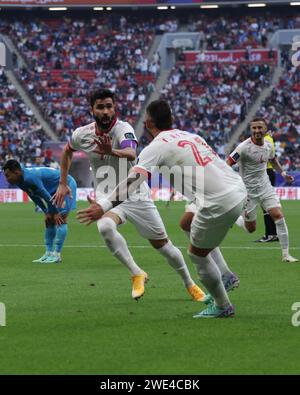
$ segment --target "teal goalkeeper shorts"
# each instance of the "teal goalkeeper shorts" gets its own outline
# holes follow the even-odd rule
[[[66,215],[71,211],[76,209],[76,196],[77,186],[76,181],[72,178],[70,179],[68,179],[68,185],[71,189],[72,193],[72,199],[68,194],[65,199],[65,203],[64,207],[58,209],[59,213],[63,215]]]

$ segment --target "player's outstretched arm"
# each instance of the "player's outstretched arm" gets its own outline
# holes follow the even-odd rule
[[[61,173],[59,185],[56,191],[51,200],[57,207],[61,207],[63,206],[65,197],[69,194],[72,199],[72,194],[71,189],[68,185],[67,182],[67,178],[72,161],[73,153],[69,147],[70,146],[66,145],[63,151],[61,159],[60,168]]]
[[[47,208],[44,203],[42,199],[40,197],[36,196],[32,196],[30,195],[31,200],[45,213],[47,212]]]
[[[276,157],[272,158],[274,159],[270,159],[270,161],[274,169],[278,171],[282,176],[285,180],[285,181],[289,183],[293,183],[294,181],[294,177],[288,174],[283,170],[281,165]]]
[[[102,206],[95,201],[97,200],[94,200],[88,196],[87,199],[90,204],[88,208],[84,209],[78,211],[76,217],[79,221],[81,223],[86,224],[84,225],[89,225],[95,221],[96,221],[102,217],[104,213]]]

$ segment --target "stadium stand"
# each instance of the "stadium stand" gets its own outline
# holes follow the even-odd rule
[[[279,29],[291,29],[300,28],[300,21],[297,15],[288,14],[288,15],[283,14],[279,15],[267,13],[256,14],[238,17],[234,13],[234,16],[223,16],[217,17],[206,15],[203,18],[193,14],[189,19],[188,26],[191,32],[200,32],[199,47],[208,50],[224,50],[246,48],[262,48],[267,47],[268,39],[268,34],[273,33]]]
[[[269,122],[270,128],[273,132],[273,136],[275,141],[276,153],[282,165],[286,171],[300,170],[300,112],[299,108],[300,98],[300,70],[292,65],[289,61],[284,64],[284,72],[277,87],[273,89],[270,96],[266,99],[256,116],[263,116]],[[250,135],[248,131],[239,138],[243,140]]]
[[[23,103],[13,85],[10,84],[6,77],[2,68],[0,68],[0,84],[1,88],[0,93],[0,166],[2,166],[7,159],[14,158],[27,165],[34,163],[36,157],[43,156],[43,142],[47,139],[40,126],[35,119],[30,109]]]
[[[153,85],[160,66],[158,57],[154,57],[153,62],[148,60],[147,55],[156,30],[172,30],[176,29],[176,23],[163,26],[153,23],[146,18],[142,21],[123,17],[114,18],[107,15],[99,18],[87,21],[78,19],[51,20],[23,22],[18,21],[10,25],[10,31],[15,38],[15,42],[26,60],[29,66],[20,70],[19,76],[35,100],[44,110],[44,115],[52,124],[62,140],[66,140],[74,129],[90,120],[86,99],[89,92],[98,86],[105,87],[118,92],[118,108],[120,115],[127,118],[129,122],[134,123],[145,100],[148,93],[153,89]]]
[[[191,63],[180,61],[173,69],[168,82],[161,92],[161,98],[170,101],[174,116],[174,123],[177,128],[186,130],[199,134],[205,138],[222,157],[224,154],[224,144],[226,135],[244,119],[246,109],[255,99],[264,86],[270,83],[271,68],[267,65],[262,65],[202,63]]]
[[[34,100],[43,111],[45,117],[52,125],[62,141],[67,140],[73,130],[80,125],[90,121],[87,103],[87,93],[97,86],[105,86],[118,92],[118,108],[120,115],[134,125],[148,96],[153,91],[160,68],[160,60],[157,54],[149,62],[148,57],[149,48],[156,34],[186,30],[200,32],[199,48],[207,50],[245,49],[266,47],[269,34],[280,28],[300,28],[300,18],[295,14],[286,13],[281,10],[277,12],[254,12],[250,15],[204,14],[199,11],[191,13],[181,11],[160,15],[124,12],[124,13],[87,14],[69,13],[61,19],[37,14],[28,21],[25,16],[17,15],[0,21],[0,32],[7,34],[12,38],[29,66],[18,70],[18,76]],[[215,149],[222,155],[227,133],[243,119],[246,111],[264,86],[269,83],[272,70],[268,65],[214,65],[188,64],[183,60],[179,60],[173,69],[168,82],[161,92],[162,96],[171,101],[175,115],[176,126],[202,134]],[[140,150],[149,142],[146,132],[140,140]],[[285,85],[290,85],[291,72],[283,77]],[[2,157],[9,153],[6,146],[2,146]],[[44,142],[45,138],[41,132],[39,140]],[[34,122],[34,131],[39,126]]]

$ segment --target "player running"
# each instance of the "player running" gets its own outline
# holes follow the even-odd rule
[[[60,171],[58,170],[46,167],[40,167],[28,168],[21,166],[19,162],[15,160],[8,160],[3,167],[4,174],[8,182],[17,186],[28,194],[31,199],[45,214],[45,243],[46,251],[42,257],[33,261],[43,263],[58,263],[62,261],[61,257],[61,253],[68,231],[67,218],[70,211],[76,209],[76,190],[77,186],[75,180],[69,175],[67,179],[67,183],[71,193],[64,199],[62,208],[57,208],[52,204],[51,199],[58,186],[60,177]]]
[[[256,209],[257,205],[261,205],[265,211],[269,213],[275,223],[277,234],[282,250],[282,261],[291,263],[299,261],[289,254],[289,243],[288,230],[279,199],[274,189],[271,184],[266,170],[268,161],[271,162],[275,170],[279,171],[285,180],[290,183],[294,181],[294,178],[284,172],[275,155],[274,148],[270,142],[264,139],[267,129],[267,122],[262,118],[255,118],[250,124],[252,136],[239,144],[227,159],[227,163],[231,166],[239,162],[240,166],[240,172],[247,189],[248,197],[247,202],[243,216],[239,217],[236,223],[250,234],[256,230]]]
[[[75,130],[68,145],[64,149],[61,161],[61,176],[59,188],[53,198],[53,202],[59,206],[69,191],[66,181],[68,172],[72,161],[73,152],[79,150],[87,154],[92,168],[96,187],[96,199],[102,199],[109,195],[120,181],[127,177],[128,170],[135,165],[137,141],[134,131],[130,124],[117,118],[115,98],[113,92],[106,90],[101,90],[93,93],[90,100],[91,110],[96,121]],[[97,223],[98,229],[111,253],[130,271],[132,278],[132,298],[138,300],[144,293],[144,284],[149,276],[137,264],[131,254],[124,238],[117,230],[117,226],[125,223],[127,219],[134,225],[141,236],[149,240],[150,244],[161,254],[179,275],[182,279],[187,290],[194,300],[203,301],[205,297],[204,293],[193,281],[180,250],[174,246],[167,236],[164,225],[157,209],[150,197],[150,191],[147,183],[143,181],[138,190],[127,199],[127,194],[120,205],[115,208],[111,207],[108,211]]]
[[[139,155],[138,164],[133,167],[127,179],[120,183],[109,197],[92,202],[89,208],[79,211],[77,215],[80,222],[88,224],[102,217],[102,215],[121,203],[120,197],[126,190],[131,195],[140,183],[147,179],[150,174],[162,166],[172,169],[175,181],[184,177],[184,195],[191,201],[195,201],[197,209],[191,225],[190,244],[188,253],[196,268],[202,282],[215,300],[204,310],[193,317],[198,318],[230,317],[234,315],[234,310],[223,284],[220,271],[210,253],[219,246],[230,228],[242,212],[247,195],[245,187],[240,176],[229,167],[211,148],[201,137],[184,131],[172,128],[172,115],[168,103],[162,100],[157,100],[150,103],[147,109],[145,125],[154,139]]]
[[[277,235],[276,226],[271,216],[264,210],[263,210],[265,230],[264,236],[254,242],[258,242],[267,243],[271,242],[280,241],[279,240]],[[268,160],[267,169],[267,173],[270,180],[271,185],[275,187],[276,174],[275,170],[274,170],[272,165]],[[275,145],[273,137],[273,133],[272,130],[268,130],[268,131],[265,136],[265,142],[266,140],[270,141],[275,152]]]
[[[221,273],[222,281],[227,292],[239,287],[240,281],[237,275],[230,270],[224,257],[219,247],[217,247],[209,253],[210,255],[217,265]],[[198,210],[197,205],[193,202],[188,202],[185,207],[185,212],[180,220],[180,226],[182,230],[186,233],[190,240],[191,224],[195,214]],[[207,305],[211,300],[210,295],[207,295],[205,301]]]

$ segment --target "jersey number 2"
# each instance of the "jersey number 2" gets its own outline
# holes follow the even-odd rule
[[[200,153],[197,148],[196,144],[193,143],[193,142],[185,140],[182,140],[178,142],[178,146],[183,148],[186,146],[190,146],[192,150],[192,152],[194,156],[196,161],[200,166],[204,167],[213,160],[210,157],[206,156],[203,158],[202,158]]]

